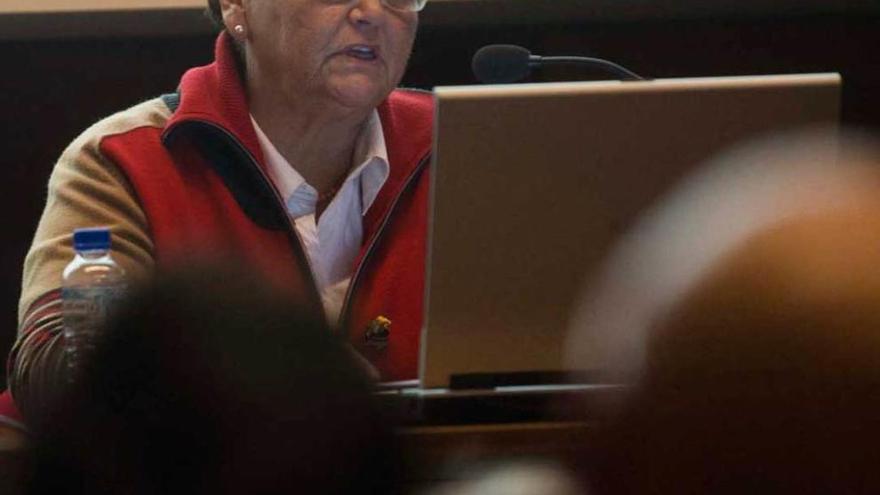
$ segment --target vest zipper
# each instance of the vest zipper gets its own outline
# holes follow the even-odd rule
[[[368,263],[369,259],[385,228],[388,224],[398,204],[401,197],[409,188],[430,159],[430,153],[427,153],[419,162],[415,168],[405,180],[403,185],[395,197],[370,240],[367,248],[360,262],[356,268],[353,274],[346,293],[337,326],[337,331],[343,339],[348,335],[343,335],[349,324],[352,300],[359,280],[364,268]]]
[[[306,277],[313,296],[322,321],[327,322],[326,313],[323,304],[311,266],[296,228],[287,211],[280,194],[258,164],[253,154],[231,133],[223,127],[208,121],[197,119],[193,119],[188,122],[199,123],[222,133],[247,159],[249,165],[276,199],[276,207],[279,207],[285,219],[286,229],[289,242],[300,264],[305,267]],[[166,137],[174,132],[173,128]],[[187,125],[182,123],[178,125]]]

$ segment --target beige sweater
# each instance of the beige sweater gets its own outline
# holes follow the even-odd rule
[[[153,249],[149,226],[134,191],[121,171],[101,153],[101,144],[104,137],[144,126],[163,127],[171,113],[159,98],[142,103],[98,122],[83,133],[63,152],[50,177],[46,204],[24,264],[21,295],[18,308],[18,335],[10,356],[9,385],[17,404],[26,418],[33,418],[54,398],[65,380],[60,292],[62,270],[73,259],[72,233],[77,227],[108,226],[112,233],[112,256],[125,270],[129,280],[134,284],[145,280],[153,270]]]

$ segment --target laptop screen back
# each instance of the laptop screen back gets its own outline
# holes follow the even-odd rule
[[[838,122],[840,77],[835,74],[659,80],[647,82],[608,82],[439,87],[435,91],[437,101],[425,313],[420,362],[420,384],[425,388],[487,383],[486,377],[545,377],[564,371],[562,350],[571,307],[613,243],[658,196],[689,171],[715,153],[742,140],[773,132]]]

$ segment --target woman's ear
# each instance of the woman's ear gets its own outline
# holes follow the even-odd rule
[[[243,42],[247,38],[248,28],[244,0],[220,0],[220,4],[223,22],[228,32],[239,42]]]

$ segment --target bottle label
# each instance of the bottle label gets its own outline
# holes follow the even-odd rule
[[[125,293],[125,285],[117,285],[115,286],[87,287],[70,287],[62,289],[63,311],[65,319],[68,315],[93,320],[97,323],[103,323],[111,315],[111,311],[117,306]]]
[[[87,287],[68,287],[62,289],[63,319],[63,331],[68,372],[68,381],[73,382],[80,371],[84,361],[88,359],[96,345],[100,331],[119,304],[125,293],[125,284],[109,286]]]

